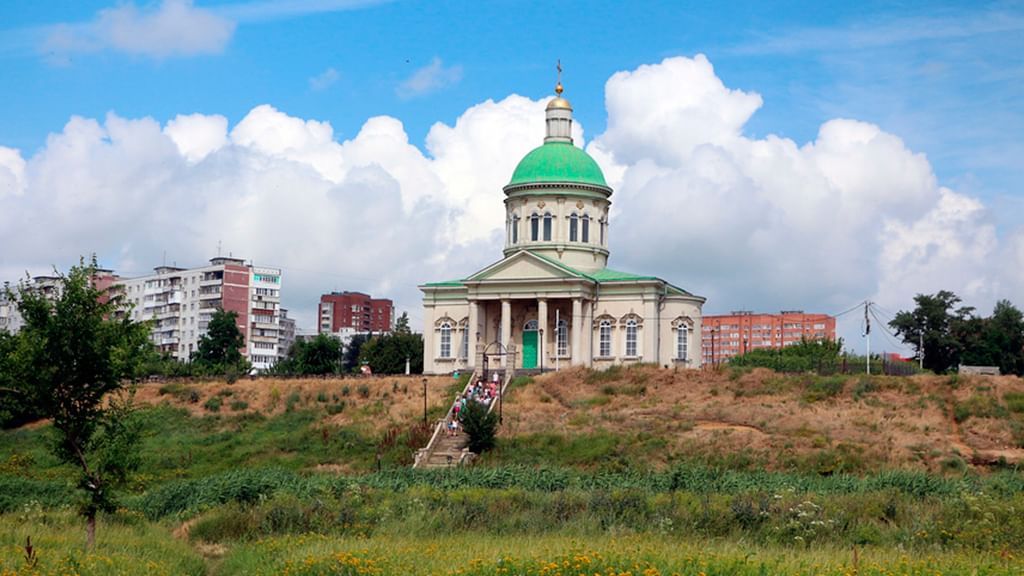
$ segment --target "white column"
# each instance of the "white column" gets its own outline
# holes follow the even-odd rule
[[[479,341],[479,302],[470,300],[469,305],[468,324],[467,329],[469,333],[468,337],[467,366],[471,368],[475,367],[476,361],[476,348]]]
[[[572,299],[572,330],[570,335],[571,339],[571,365],[578,365],[582,363],[581,348],[583,337],[582,299],[578,297]]]
[[[540,332],[538,356],[540,360],[540,365],[543,366],[548,347],[545,340],[550,337],[550,332],[547,319],[547,300],[541,297],[538,301],[538,327]]]
[[[658,332],[661,328],[658,316],[659,312],[657,308],[657,298],[652,298],[644,301],[644,316],[642,332],[642,343],[643,347],[640,352],[644,362],[654,362],[658,364],[660,351],[657,348],[658,336]]]
[[[511,303],[509,299],[503,299],[501,302],[501,345],[508,346],[511,342]]]

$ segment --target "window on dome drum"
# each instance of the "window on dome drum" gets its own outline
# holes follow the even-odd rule
[[[633,357],[637,356],[637,321],[632,319],[626,322],[626,331],[625,354],[628,357]]]
[[[570,216],[569,231],[569,241],[573,242],[577,241],[578,217],[575,213]]]
[[[469,332],[468,327],[462,331],[462,338],[459,357],[463,359],[468,358],[469,336]]]
[[[587,214],[582,217],[582,224],[581,239],[583,243],[589,243],[589,230],[590,218]]]
[[[559,320],[556,329],[556,352],[557,356],[563,357],[568,355],[568,325],[566,320]]]
[[[539,217],[537,214],[533,214],[530,219],[531,221],[531,241],[537,241],[539,237]]]
[[[440,358],[451,358],[451,324],[445,321],[440,328]]]
[[[550,213],[545,213],[543,220],[543,237],[544,241],[550,241],[552,233],[552,217]]]
[[[600,244],[603,246],[605,242],[605,221],[602,217],[599,221],[600,235]]]
[[[599,325],[599,356],[603,357],[607,357],[611,356],[611,322],[607,320],[602,320]]]
[[[518,215],[514,215],[512,221],[512,234],[511,232],[512,243],[515,244],[518,242],[518,232],[520,219]]]
[[[685,325],[680,325],[677,332],[676,347],[676,357],[678,360],[685,361],[687,360],[687,347],[688,327]]]

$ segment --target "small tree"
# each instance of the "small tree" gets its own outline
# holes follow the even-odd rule
[[[903,341],[917,351],[917,357],[921,354],[920,345],[923,341],[924,367],[938,373],[944,372],[958,364],[963,350],[963,334],[973,315],[974,308],[968,307],[956,307],[962,300],[952,292],[943,290],[933,295],[918,294],[914,299],[917,307],[911,312],[899,311],[889,324]]]
[[[407,312],[403,312],[397,319],[395,324],[395,328],[394,332],[397,334],[410,334],[411,331],[408,314]]]
[[[117,394],[126,391],[125,379],[134,379],[150,346],[148,326],[131,321],[130,315],[114,318],[121,301],[117,297],[109,299],[90,284],[97,266],[94,259],[88,266],[83,262],[60,277],[59,297],[52,299],[23,282],[10,297],[15,298],[24,321],[8,363],[16,374],[12,381],[24,401],[52,420],[55,439],[53,451],[60,460],[76,467],[78,471],[78,487],[84,494],[79,510],[87,522],[87,543],[91,547],[95,540],[97,512],[114,510],[114,489],[123,484],[129,472],[137,467],[138,460],[133,448],[138,436],[138,426],[132,416],[130,396],[118,398]]]
[[[460,414],[463,428],[469,438],[468,447],[474,453],[479,454],[494,447],[496,440],[498,417],[493,411],[489,412],[487,406],[473,400],[466,402],[466,408]]]
[[[359,360],[363,345],[368,341],[368,336],[361,334],[356,334],[350,340],[345,349],[342,364],[342,370],[347,373],[355,371],[359,365]]]
[[[341,368],[343,353],[341,343],[338,338],[324,334],[320,334],[308,342],[296,342],[298,348],[295,355],[296,369],[297,373],[304,375],[321,375],[338,373]]]
[[[237,325],[237,314],[233,311],[225,311],[219,308],[212,316],[208,325],[207,333],[200,338],[197,349],[193,356],[193,361],[210,371],[221,374],[233,371],[244,371],[245,362],[240,350],[244,347],[244,338]]]

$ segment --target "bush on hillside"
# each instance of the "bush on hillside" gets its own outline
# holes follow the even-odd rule
[[[487,406],[474,401],[466,403],[466,408],[460,415],[464,430],[469,437],[469,450],[475,453],[479,454],[494,447],[498,421],[497,414],[488,411]]]

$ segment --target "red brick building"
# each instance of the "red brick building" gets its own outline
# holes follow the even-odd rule
[[[393,329],[394,311],[393,302],[389,299],[376,299],[364,293],[344,291],[321,295],[318,313],[318,333],[357,332],[389,332]]]
[[[804,338],[809,340],[820,339],[835,340],[836,319],[826,314],[809,314],[802,311],[783,311],[778,314],[759,314],[747,311],[737,311],[727,315],[711,315],[703,317],[702,338],[703,363],[708,364],[720,363],[750,350],[761,348],[778,348],[800,342]]]

